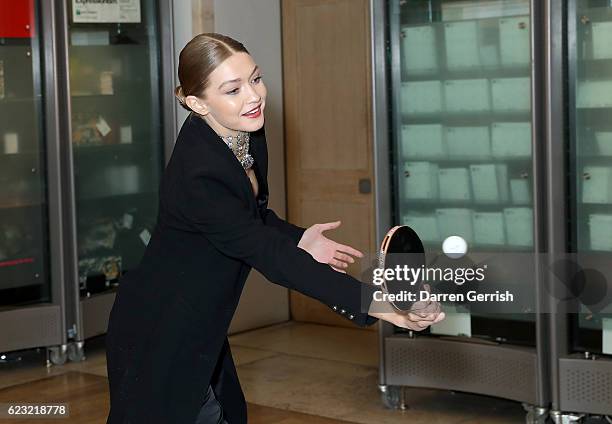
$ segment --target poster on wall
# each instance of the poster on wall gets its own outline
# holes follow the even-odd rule
[[[72,0],[72,19],[73,23],[140,23],[141,19],[140,0]]]

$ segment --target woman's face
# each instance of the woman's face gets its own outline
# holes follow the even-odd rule
[[[218,134],[223,135],[234,134],[238,131],[254,132],[264,125],[264,110],[267,91],[261,77],[261,72],[249,54],[240,52],[232,55],[222,62],[209,76],[209,85],[205,91],[203,97],[188,96],[186,100],[188,105],[196,112],[200,114]]]

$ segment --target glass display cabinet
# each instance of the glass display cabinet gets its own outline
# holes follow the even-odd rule
[[[580,288],[575,292],[578,299],[576,306],[560,308],[559,313],[569,312],[569,319],[555,322],[556,347],[558,355],[559,379],[553,387],[553,416],[559,423],[563,419],[579,420],[585,414],[600,414],[612,416],[612,285],[609,280],[612,270],[612,200],[610,196],[609,175],[612,171],[612,152],[609,147],[612,142],[612,43],[612,2],[598,0],[569,0],[567,4],[567,61],[566,76],[569,108],[567,113],[568,143],[565,173],[560,164],[551,164],[558,174],[568,175],[565,190],[568,194],[566,251],[572,252],[579,267],[573,273],[579,273]]]
[[[411,227],[420,235],[429,253],[441,252],[441,242],[450,235],[463,236],[472,251],[523,253],[533,251],[532,140],[530,14],[529,1],[465,2],[407,2],[401,3],[398,11],[399,25],[398,55],[391,70],[393,122],[394,221]],[[460,315],[465,327],[452,331],[480,338],[534,346],[533,315],[494,316],[471,313]],[[432,328],[442,333],[448,332],[446,326]],[[391,35],[396,32],[390,22]]]
[[[2,324],[0,331],[0,351],[11,351],[43,346],[50,347],[53,359],[61,356],[61,346],[66,344],[65,325],[63,315],[64,305],[61,261],[63,254],[57,243],[57,230],[60,226],[60,204],[56,195],[60,184],[56,154],[57,140],[54,136],[57,126],[57,117],[47,105],[56,99],[57,93],[53,81],[53,68],[46,69],[45,61],[53,61],[53,46],[52,27],[47,20],[53,15],[47,3],[33,0],[16,2],[1,0],[0,5],[0,112],[0,318]]]
[[[380,387],[387,405],[398,406],[402,386],[419,386],[481,393],[521,401],[527,410],[527,422],[578,422],[591,415],[612,417],[612,287],[607,277],[612,274],[612,47],[612,3],[607,0],[490,0],[484,1],[422,0],[391,0],[372,3],[375,158],[377,178],[377,228],[379,239],[391,225],[405,224],[414,228],[424,241],[428,254],[439,254],[443,238],[458,234],[467,240],[471,251],[487,251],[501,255],[509,274],[524,266],[511,258],[534,256],[534,268],[527,279],[534,300],[532,313],[481,313],[463,308],[447,309],[448,318],[425,333],[412,334],[382,322],[380,326]]]
[[[573,225],[569,240],[573,251],[580,253],[579,257],[604,260],[585,263],[608,275],[612,269],[612,263],[605,263],[612,258],[612,193],[607,185],[612,168],[612,151],[608,148],[612,143],[612,47],[612,5],[608,2],[578,1],[575,17],[576,43],[571,55],[572,65],[572,80],[571,143],[571,172],[574,178],[570,189],[572,202],[570,212]],[[585,306],[582,313],[575,315],[573,348],[578,351],[600,354],[612,355],[612,341],[609,337],[612,333],[611,309],[599,304],[590,309]]]
[[[532,51],[532,42],[540,36],[533,33],[533,22],[542,18],[539,6],[527,0],[456,1],[452,0],[390,0],[373,3],[373,41],[378,229],[379,239],[392,225],[408,225],[419,234],[430,257],[441,254],[442,241],[450,235],[461,236],[467,241],[472,257],[496,255],[508,269],[521,268],[510,264],[522,257],[534,258],[541,242],[533,224],[539,204],[534,176],[537,147],[544,140],[534,137],[538,130],[534,75],[540,72],[539,53]],[[380,327],[381,352],[380,385],[384,402],[397,407],[401,386],[421,386],[488,394],[523,402],[533,420],[542,419],[548,401],[546,389],[545,356],[541,354],[541,332],[533,306],[511,313],[486,313],[455,307],[443,322],[418,335],[384,323]],[[523,281],[534,297],[538,281],[534,271]]]
[[[176,138],[176,113],[174,97],[174,47],[172,43],[172,2],[168,0],[128,0],[120,2],[80,2],[75,0],[19,1],[0,0],[0,182],[0,320],[0,352],[10,352],[33,347],[50,347],[52,363],[62,363],[68,358],[79,361],[83,356],[83,342],[86,338],[105,333],[119,277],[137,266],[151,235],[157,216],[159,180]]]
[[[2,293],[0,300],[1,306],[31,303],[48,302],[51,298],[48,268],[48,217],[46,193],[46,152],[42,107],[41,54],[38,24],[34,19],[38,11],[33,9],[34,3],[23,2],[22,8],[17,7],[9,12],[22,24],[11,33],[10,27],[3,27],[0,42],[0,126],[2,130],[1,173],[0,212],[3,216],[0,220],[0,281]]]
[[[584,258],[612,259],[612,199],[610,190],[607,186],[612,168],[612,152],[609,148],[612,144],[612,52],[609,42],[612,38],[612,5],[608,2],[579,1],[576,13],[576,44],[573,74],[573,92],[571,168],[575,177],[572,186],[572,216],[574,224],[570,240],[572,248],[577,252],[584,253]],[[596,309],[592,311],[587,310],[577,315],[573,348],[579,351],[612,355],[612,339],[604,338],[612,332],[611,309]],[[600,270],[607,275],[612,269],[612,265],[605,264]]]
[[[157,188],[163,165],[162,127],[160,101],[157,16],[152,6],[144,2],[143,19],[137,23],[94,24],[73,22],[69,26],[69,48],[72,145],[74,165],[79,265],[79,282],[84,295],[91,295],[110,288],[123,270],[128,270],[137,265],[150,236],[157,214]]]
[[[157,218],[158,186],[165,163],[166,144],[174,142],[174,106],[171,96],[174,78],[167,76],[167,70],[174,70],[172,48],[162,49],[164,37],[171,40],[170,2],[153,0],[130,0],[111,8],[68,1],[63,4],[64,38],[66,49],[67,91],[69,98],[67,105],[70,170],[72,198],[74,202],[72,247],[77,258],[71,267],[76,276],[74,283],[76,296],[71,301],[74,330],[79,356],[83,339],[105,333],[119,277],[137,266],[148,243]]]

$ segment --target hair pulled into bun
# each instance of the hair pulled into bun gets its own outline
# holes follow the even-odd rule
[[[182,107],[188,111],[192,111],[191,110],[187,105],[185,99],[186,96],[184,95],[182,87],[180,85],[175,88],[175,92],[174,93],[177,100]]]

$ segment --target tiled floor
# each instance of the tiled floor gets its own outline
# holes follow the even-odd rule
[[[520,423],[524,423],[524,411],[519,403],[481,396],[435,390],[409,389],[407,395],[410,409],[403,411],[388,410],[383,407],[377,390],[378,368],[378,335],[374,332],[352,329],[300,323],[290,323],[231,336],[232,351],[239,361],[238,371],[247,401],[260,405],[312,414],[357,423]]]
[[[235,335],[230,337],[230,343],[249,409],[249,422],[254,424],[273,423],[279,424],[404,423],[418,424],[423,423],[524,423],[524,414],[519,403],[488,397],[434,390],[412,389],[407,390],[409,409],[404,411],[387,410],[382,406],[377,389],[377,336],[374,332],[345,328],[291,322]],[[0,364],[0,401],[31,400],[68,401],[73,406],[71,423],[104,423],[108,407],[108,390],[103,342],[103,337],[86,343],[86,361],[47,368],[41,364],[40,355],[30,354],[19,364]]]

